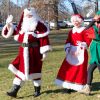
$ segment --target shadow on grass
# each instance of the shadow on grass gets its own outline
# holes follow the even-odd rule
[[[55,90],[49,90],[41,92],[41,95],[44,94],[58,93],[66,94],[70,94],[76,91],[72,90],[68,93],[67,89],[57,89]],[[17,99],[22,99],[26,98],[31,97],[34,95],[32,94],[30,95],[29,95],[21,97],[17,97]]]
[[[68,94],[70,94],[75,92],[77,91],[72,90],[68,93],[68,90],[66,89],[56,89],[54,90],[48,90],[41,92],[41,96],[42,94],[46,94],[57,93]],[[92,84],[92,91],[96,91],[100,90],[100,82],[96,82]],[[31,97],[34,95],[32,94],[30,95],[29,95],[21,97],[17,97],[17,99],[22,99],[26,98]],[[99,93],[92,93],[89,95],[86,96],[92,96],[97,94]]]
[[[41,92],[41,96],[43,94],[48,94],[55,93],[53,94],[58,93],[67,94],[75,93],[77,91],[72,90],[68,93],[68,90],[67,89],[63,89],[62,87],[62,89],[48,90]],[[92,83],[92,91],[99,91],[100,89],[100,82],[94,82],[96,83]],[[22,99],[30,97],[33,97],[33,94],[29,94],[31,95],[21,96],[23,97],[17,97],[17,99]],[[85,95],[87,96],[91,96],[99,94],[97,93],[92,93],[89,95]],[[37,98],[38,98],[38,97],[37,96]]]
[[[46,94],[54,93],[58,93],[67,94],[65,93],[70,94],[76,91],[72,90],[70,90],[70,91],[66,89],[58,89],[54,90],[48,90],[41,93],[48,93]]]
[[[73,90],[72,90],[68,93],[67,90],[68,89],[57,89],[55,90],[49,90],[42,92],[42,94],[45,93],[49,94],[52,93],[56,93],[69,94],[77,92]],[[100,82],[95,82],[97,83],[93,83],[93,87],[92,91],[99,91],[100,89]],[[85,96],[90,96],[97,95],[99,93],[97,92],[93,93],[89,94],[91,95],[87,95]],[[85,95],[85,94],[84,93],[84,95]]]

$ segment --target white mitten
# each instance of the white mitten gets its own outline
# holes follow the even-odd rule
[[[8,15],[8,18],[6,20],[6,24],[12,23],[13,19],[13,16],[12,15]]]
[[[47,57],[47,53],[44,53],[42,56],[42,61],[45,61],[43,60]]]

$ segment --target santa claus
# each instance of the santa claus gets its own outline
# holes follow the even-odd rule
[[[17,95],[18,90],[21,88],[22,84],[23,83],[27,80],[32,80],[34,85],[35,91],[35,92],[34,96],[36,97],[40,95],[41,81],[41,75],[42,63],[46,56],[47,52],[51,50],[51,48],[48,37],[49,31],[48,29],[42,21],[41,21],[34,8],[26,8],[24,10],[19,23],[16,29],[12,23],[13,17],[12,15],[8,16],[7,21],[6,19],[6,24],[3,29],[2,31],[2,35],[4,38],[8,38],[13,35],[15,40],[19,42],[20,43],[19,52],[17,56],[9,65],[8,69],[12,71],[11,72],[15,74],[15,77],[13,81],[13,85],[11,91],[6,94],[12,97],[16,97]]]

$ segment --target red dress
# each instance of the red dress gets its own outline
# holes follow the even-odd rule
[[[86,49],[88,45],[89,45],[91,41],[87,36],[86,32],[84,31],[84,27],[82,27],[79,29],[74,28],[69,32],[68,36],[68,40],[67,38],[65,47],[66,55],[66,56],[60,68],[55,82],[56,82],[56,84],[68,89],[72,89],[77,91],[83,88],[83,87],[86,83],[87,79],[87,72],[88,56],[87,49]],[[75,55],[76,54],[78,55]]]
[[[51,49],[49,42],[48,35],[49,31],[48,31],[46,26],[43,23],[39,22],[38,22],[35,30],[33,31],[28,32],[24,33],[25,32],[17,31],[20,29],[15,29],[12,31],[11,32],[13,33],[8,33],[8,31],[6,27],[6,25],[3,29],[3,30],[2,34],[5,38],[7,34],[11,34],[13,35],[15,40],[22,44],[24,43],[28,44],[32,44],[34,45],[30,47],[26,46],[20,45],[19,50],[19,52],[17,56],[11,63],[8,68],[10,70],[18,77],[23,80],[29,80],[41,78],[42,63],[41,58],[42,60],[42,54],[43,54]]]

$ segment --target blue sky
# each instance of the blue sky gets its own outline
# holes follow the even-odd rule
[[[15,3],[15,4],[17,4],[17,1],[19,2],[19,4],[21,4],[21,1],[22,1],[22,3],[24,3],[24,1],[26,1],[26,0],[9,0]],[[72,0],[77,2],[80,3],[81,0]],[[65,1],[68,1],[68,0]],[[28,0],[27,0],[28,1]]]
[[[27,0],[9,0],[15,3],[16,4],[20,5],[25,4],[23,3]],[[17,1],[18,1],[18,2],[17,3]]]
[[[15,3],[16,5],[17,3],[17,1],[18,1],[19,6],[20,5],[24,4],[25,1],[29,1],[27,0],[10,0],[11,1]],[[80,0],[71,0],[74,1],[76,3],[81,4],[83,2]],[[66,4],[67,2],[69,6],[71,4],[67,1],[69,0],[66,0]],[[100,4],[100,0],[98,0],[99,2],[99,6]],[[94,1],[96,0],[92,0]],[[100,6],[99,7],[100,9]]]

